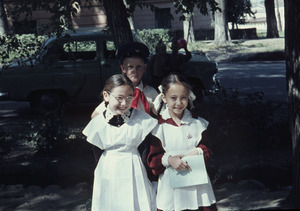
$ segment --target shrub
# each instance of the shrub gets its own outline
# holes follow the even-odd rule
[[[287,146],[290,142],[288,138],[290,138],[288,123],[288,114],[286,106],[287,105],[274,102],[265,102],[263,97],[264,97],[262,92],[255,93],[244,96],[240,96],[238,91],[234,90],[226,90],[223,87],[218,95],[210,96],[207,100],[203,101],[198,105],[197,110],[198,115],[206,119],[210,122],[209,129],[209,139],[213,149],[216,153],[221,152],[230,154],[235,153],[237,154],[259,149],[263,149],[285,145]]]
[[[150,45],[149,47],[154,51],[155,49],[155,47],[160,39],[162,39],[163,42],[166,43],[170,42],[171,38],[170,33],[168,29],[146,29],[142,30],[137,30],[137,31],[139,35],[146,43]]]
[[[42,44],[47,37],[48,36],[37,36],[34,34],[25,34],[21,35],[14,35],[0,36],[0,62],[2,63],[6,63],[16,58],[26,58],[30,57],[35,54],[40,48]]]
[[[82,128],[77,128],[76,130],[72,130],[66,127],[61,116],[55,115],[46,115],[41,118],[35,119],[30,120],[25,122],[24,124],[28,129],[29,133],[23,133],[19,134],[19,138],[23,139],[28,146],[35,151],[42,154],[45,152],[47,153],[59,153],[65,150],[69,150],[74,152],[83,151],[82,144],[85,139],[82,133]],[[80,146],[79,148],[78,143]]]

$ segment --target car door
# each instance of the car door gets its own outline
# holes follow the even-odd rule
[[[103,36],[100,42],[100,49],[101,69],[101,80],[104,85],[105,83],[105,81],[111,76],[115,74],[121,74],[120,64],[116,57],[115,52],[116,54],[116,49],[113,41],[111,36]]]
[[[57,58],[53,66],[53,83],[54,89],[60,90],[64,90],[66,92],[70,102],[75,102],[84,103],[95,102],[99,101],[102,84],[101,81],[101,72],[99,51],[97,50],[98,46],[98,37],[89,37],[79,36],[74,38],[74,37],[62,39],[58,42],[57,49]]]

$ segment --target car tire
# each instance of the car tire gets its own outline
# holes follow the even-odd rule
[[[31,105],[31,106],[34,110],[41,114],[51,114],[58,113],[61,111],[63,102],[62,98],[58,93],[52,92],[46,92],[37,94],[33,97],[32,96]]]

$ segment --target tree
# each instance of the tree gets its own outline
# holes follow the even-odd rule
[[[105,9],[106,13],[107,19],[108,24],[114,38],[114,41],[117,48],[123,43],[127,43],[128,42],[133,41],[133,39],[130,25],[128,19],[127,10],[123,0],[103,0],[103,5]]]
[[[284,0],[285,8],[285,42],[286,64],[286,73],[287,87],[289,108],[290,118],[290,126],[292,138],[293,156],[293,177],[292,190],[288,198],[288,201],[294,203],[300,208],[300,204],[299,200],[300,196],[300,100],[299,96],[300,90],[300,44],[299,40],[300,34],[300,1],[296,0]]]
[[[267,38],[274,38],[279,37],[279,35],[277,27],[277,23],[275,13],[275,9],[274,0],[265,0],[265,7],[266,11],[267,29]]]
[[[217,4],[215,0],[174,0],[173,2],[176,9],[175,11],[177,14],[181,11],[183,15],[179,19],[183,21],[184,37],[185,39],[190,42],[194,42],[195,38],[194,37],[193,18],[194,12],[193,12],[195,8],[199,9],[200,13],[204,15],[208,15],[209,8],[207,7],[209,6],[211,11],[216,11],[214,10],[218,9]]]
[[[195,42],[194,29],[193,12],[186,12],[188,13],[184,13],[185,20],[184,18],[183,23],[183,27],[184,35],[184,39],[186,39],[188,43],[192,43]]]
[[[214,40],[214,44],[218,46],[223,45],[227,45],[231,43],[231,40],[228,27],[227,12],[227,5],[226,0],[217,0],[218,5],[220,8],[220,10],[216,10],[215,13],[214,18],[215,16],[215,25]]]
[[[4,0],[0,0],[0,35],[3,34],[1,35],[6,35],[8,31],[8,22],[7,17],[4,6]]]
[[[236,25],[236,29],[238,24],[243,24],[245,23],[246,15],[252,16],[256,13],[251,10],[252,5],[250,0],[227,0],[228,16],[228,22],[231,22],[232,24],[232,29],[234,29]]]

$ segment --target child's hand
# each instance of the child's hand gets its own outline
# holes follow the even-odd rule
[[[185,170],[185,171],[189,170],[190,166],[189,168],[189,165],[185,162],[180,159],[184,156],[182,155],[178,155],[176,156],[169,156],[168,161],[168,162],[172,167],[178,171],[180,171]]]
[[[200,155],[198,154],[200,154],[198,150],[196,149],[195,149],[191,151],[184,156]]]

